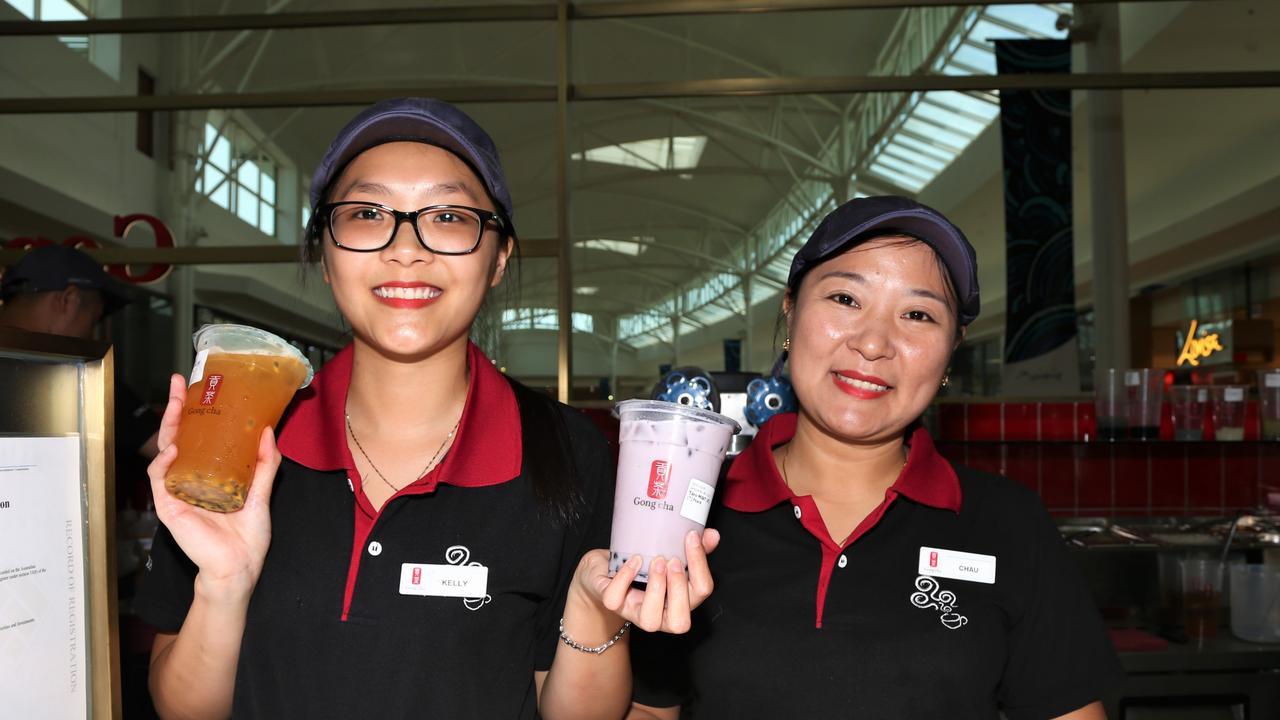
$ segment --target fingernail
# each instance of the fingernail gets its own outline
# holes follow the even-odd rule
[[[681,573],[683,570],[683,565],[679,559],[672,559],[670,566],[671,571],[675,573]]]
[[[690,530],[686,536],[686,540],[689,541],[698,542],[699,538],[698,532],[694,530]]]
[[[638,555],[633,555],[628,559],[627,564],[632,567],[639,568],[642,564],[642,558]]]
[[[650,572],[655,575],[660,575],[666,571],[666,561],[660,556],[653,558],[650,564]]]

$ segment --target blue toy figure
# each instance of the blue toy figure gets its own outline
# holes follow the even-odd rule
[[[777,413],[797,412],[798,406],[793,389],[788,379],[780,374],[768,377],[756,378],[747,385],[747,402],[744,409],[744,414],[748,422],[758,428]]]

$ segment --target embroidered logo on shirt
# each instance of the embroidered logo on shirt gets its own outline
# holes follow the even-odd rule
[[[474,567],[485,567],[477,561],[470,561],[470,550],[463,545],[453,545],[446,550],[445,557],[446,561],[451,565]],[[464,604],[469,610],[478,610],[491,601],[491,597],[488,593],[481,597],[471,597],[462,599]]]
[[[934,578],[922,575],[917,577],[915,581],[916,592],[912,593],[910,600],[915,607],[923,609],[936,609],[939,613],[940,622],[949,629],[959,629],[968,623],[967,617],[959,614],[954,611],[957,600],[956,595],[948,590],[942,590],[940,584]]]

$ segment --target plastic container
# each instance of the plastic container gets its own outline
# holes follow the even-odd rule
[[[1275,643],[1280,642],[1280,565],[1253,565],[1237,563],[1229,566],[1230,595],[1231,599],[1230,622],[1232,633],[1240,639],[1254,642]]]

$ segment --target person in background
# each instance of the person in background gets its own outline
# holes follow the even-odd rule
[[[30,250],[0,278],[0,327],[93,340],[103,318],[130,302],[131,298],[121,285],[107,274],[99,264],[80,250],[60,245],[49,245]],[[159,426],[159,418],[120,378],[120,363],[116,365],[115,431],[117,461],[123,463],[141,459],[143,468],[157,454],[155,433]]]
[[[938,212],[905,197],[852,199],[829,214],[793,258],[782,307],[787,339],[775,375],[788,358],[800,411],[771,418],[729,470],[722,499],[710,522],[724,538],[710,562],[716,593],[696,611],[689,635],[640,635],[632,641],[636,677],[632,718],[676,718],[683,704],[698,718],[979,718],[1100,720],[1105,714],[1100,701],[1120,676],[1119,665],[1090,594],[1036,493],[1008,480],[953,464],[940,455],[919,419],[944,384],[950,358],[980,310],[975,252],[963,233]]]

